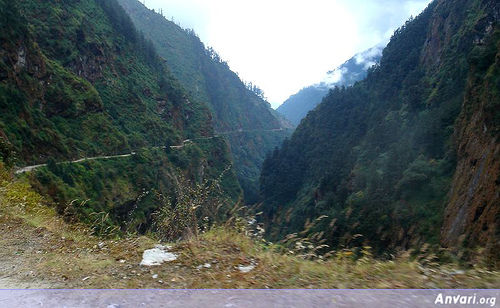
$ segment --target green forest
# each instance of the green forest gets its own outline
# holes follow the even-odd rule
[[[464,188],[453,186],[454,175],[459,161],[478,158],[463,157],[472,153],[461,153],[458,148],[459,140],[456,132],[461,129],[461,119],[479,112],[484,114],[483,128],[488,140],[498,138],[499,97],[494,95],[482,96],[474,83],[483,82],[482,86],[495,93],[499,87],[498,67],[499,31],[497,26],[493,27],[495,3],[488,1],[463,1],[443,2],[435,1],[421,14],[396,31],[385,49],[380,63],[369,70],[367,78],[351,87],[334,88],[324,99],[322,103],[305,118],[289,140],[267,157],[261,175],[261,192],[264,199],[264,216],[270,237],[275,239],[304,229],[304,225],[319,217],[326,216],[310,232],[321,232],[327,244],[336,247],[360,247],[364,245],[374,247],[381,256],[386,256],[400,249],[419,248],[428,243],[438,248],[448,235],[440,233],[451,220],[447,209],[453,189],[474,191],[481,173]],[[476,218],[471,223],[479,224],[480,216],[486,217],[489,209],[497,216],[482,226],[482,231],[469,231],[460,244],[473,250],[476,245],[487,245],[490,258],[498,258],[498,241],[498,197],[498,193],[483,201],[479,209],[470,210]],[[489,164],[491,178],[484,178],[489,183],[494,182],[499,173],[494,164]],[[480,158],[498,160],[498,153],[479,153]],[[475,105],[464,102],[464,96],[470,96]],[[487,240],[480,232],[491,232]],[[498,181],[490,193],[498,190]],[[466,172],[475,172],[473,165]]]
[[[458,288],[497,288],[500,284],[500,77],[500,3],[495,0],[432,0],[418,16],[412,17],[394,31],[392,26],[382,43],[360,42],[373,48],[331,61],[341,75],[335,86],[325,81],[302,89],[275,110],[277,102],[269,98],[288,86],[285,79],[274,78],[275,91],[239,76],[215,48],[207,45],[193,29],[184,29],[148,2],[133,0],[0,0],[0,232],[0,289],[50,288],[57,289],[179,289],[222,288],[235,289]],[[302,34],[286,28],[286,4],[278,20],[279,37],[257,47],[274,57],[265,74],[297,74],[304,84],[310,78],[299,63],[315,69],[320,53],[319,46],[300,46]],[[286,39],[297,49],[313,53],[283,68],[270,48]],[[336,43],[336,37],[320,37],[327,43]],[[255,23],[264,23],[265,14],[255,17]],[[257,52],[252,60],[265,61]],[[391,9],[382,8],[383,14],[394,14]]]
[[[239,134],[229,134],[228,139],[238,177],[244,192],[245,201],[250,204],[258,202],[259,176],[261,166],[266,154],[280,144],[291,132],[292,125],[280,115],[270,107],[269,103],[264,100],[262,91],[255,85],[243,83],[237,74],[230,70],[228,65],[217,53],[214,49],[204,45],[194,31],[183,29],[154,10],[150,10],[136,0],[118,0],[130,15],[135,25],[156,47],[159,55],[163,57],[174,75],[187,90],[191,99],[206,103],[211,110],[215,130],[219,133],[241,131]]]
[[[137,31],[129,17],[115,0],[48,3],[43,1],[2,2],[2,30],[2,36],[6,39],[1,52],[2,79],[0,85],[0,137],[2,148],[2,160],[12,167],[48,163],[47,167],[28,175],[33,187],[56,203],[58,210],[66,219],[93,222],[100,216],[99,233],[118,229],[129,232],[145,232],[151,228],[151,214],[159,208],[159,202],[153,198],[140,198],[146,192],[175,197],[175,179],[180,176],[190,178],[194,183],[216,178],[232,164],[228,144],[222,139],[215,139],[211,142],[197,142],[173,151],[167,151],[160,148],[182,144],[183,140],[214,135],[213,124],[208,107],[194,100],[190,101],[184,88],[172,75],[155,50],[153,44]],[[241,189],[232,168],[223,181],[225,196],[232,200],[239,200]],[[60,162],[102,155],[113,155],[135,153],[129,158],[66,164]]]

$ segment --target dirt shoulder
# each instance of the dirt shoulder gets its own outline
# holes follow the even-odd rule
[[[389,261],[382,261],[370,257],[355,261],[341,253],[328,260],[305,260],[296,256],[278,253],[275,247],[262,243],[230,228],[216,228],[189,241],[173,244],[169,251],[178,256],[176,260],[151,267],[140,265],[144,251],[152,248],[158,243],[147,236],[132,236],[124,238],[106,239],[93,236],[86,226],[66,223],[40,196],[33,192],[26,181],[14,181],[0,186],[0,288],[17,289],[25,288],[132,289],[240,288],[318,288],[322,289],[345,288],[500,288],[500,272],[490,271],[480,266],[463,269],[455,264],[442,264],[424,265],[406,258]]]

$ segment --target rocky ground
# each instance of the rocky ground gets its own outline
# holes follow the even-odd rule
[[[465,269],[456,264],[420,263],[403,256],[392,261],[383,261],[368,257],[353,261],[349,253],[343,254],[339,252],[336,256],[327,260],[305,260],[299,257],[280,253],[275,245],[264,244],[228,227],[215,228],[209,232],[187,241],[169,244],[168,252],[175,254],[177,259],[155,266],[140,265],[144,251],[153,248],[159,243],[151,237],[134,235],[118,238],[102,238],[91,235],[87,226],[66,223],[24,180],[0,181],[0,288],[18,289],[27,288],[80,288],[85,289],[114,288],[145,288],[149,289],[164,288],[182,289],[187,288],[359,288],[500,288],[500,272],[489,270],[479,264]]]

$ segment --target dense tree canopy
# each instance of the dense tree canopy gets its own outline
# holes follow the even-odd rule
[[[493,14],[488,7],[490,1],[435,1],[420,15],[397,30],[383,53],[381,64],[370,69],[367,78],[351,87],[331,90],[320,105],[303,120],[291,138],[265,160],[261,178],[261,191],[264,202],[264,217],[268,224],[269,234],[273,238],[301,230],[306,220],[325,215],[329,217],[316,229],[324,232],[329,244],[334,246],[367,244],[384,251],[392,247],[407,247],[426,242],[438,243],[447,196],[456,165],[456,150],[453,138],[456,120],[461,112],[471,61],[485,61],[485,68],[495,61],[482,55],[478,60],[475,52],[481,35],[484,42],[497,46],[498,38],[492,37],[487,22]]]

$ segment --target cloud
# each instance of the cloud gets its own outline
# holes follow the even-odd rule
[[[303,87],[315,83],[328,69],[338,66],[358,52],[365,50],[389,38],[395,29],[400,26],[412,15],[417,15],[431,0],[311,0],[307,1],[285,0],[256,0],[252,1],[232,0],[146,0],[146,5],[151,8],[163,8],[164,14],[186,28],[194,29],[206,45],[214,47],[222,57],[241,78],[253,82],[261,87],[274,107]]]
[[[358,65],[366,62],[367,63],[374,63],[371,66],[375,64],[372,60],[377,57],[381,55],[383,50],[389,41],[385,39],[380,44],[365,51],[359,53],[355,55],[355,60]]]
[[[319,83],[319,85],[326,86],[339,83],[343,78],[343,76],[349,72],[348,68],[344,67],[338,69],[336,69],[332,71],[328,72],[327,76]]]

